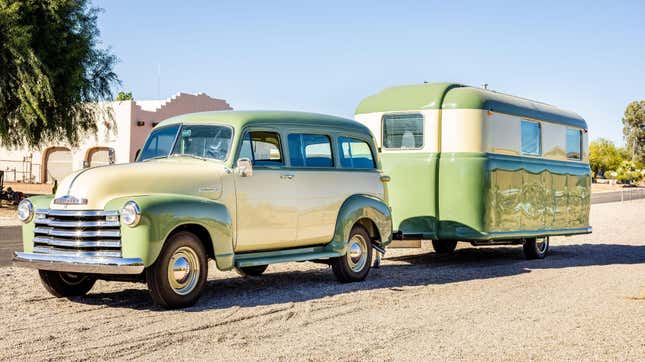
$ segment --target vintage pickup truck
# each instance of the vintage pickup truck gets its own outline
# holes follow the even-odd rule
[[[184,307],[195,303],[207,282],[208,260],[213,258],[219,270],[237,269],[243,275],[261,275],[271,263],[312,260],[330,264],[340,282],[361,281],[368,275],[376,251],[381,253],[393,237],[390,210],[385,201],[387,176],[382,174],[375,142],[368,128],[354,121],[325,115],[294,112],[232,112],[191,113],[166,120],[153,129],[135,163],[86,168],[60,182],[56,195],[30,197],[19,204],[19,216],[23,223],[24,252],[15,252],[15,264],[38,269],[45,288],[57,297],[79,296],[88,292],[97,279],[146,281],[154,302],[169,308]]]

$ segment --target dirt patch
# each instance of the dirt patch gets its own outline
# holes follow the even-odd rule
[[[211,271],[207,291],[195,307],[179,311],[164,311],[153,307],[143,284],[99,282],[88,296],[70,300],[53,298],[40,286],[36,272],[17,268],[0,268],[3,285],[0,295],[0,318],[5,326],[0,338],[0,360],[83,359],[124,359],[166,360],[175,359],[273,360],[433,360],[437,359],[484,360],[645,360],[645,302],[641,298],[645,292],[645,200],[627,203],[600,204],[592,207],[593,235],[553,239],[551,254],[544,260],[524,261],[520,247],[473,248],[465,244],[451,256],[441,257],[431,252],[431,248],[390,250],[381,268],[372,271],[364,283],[340,284],[335,281],[329,268],[311,263],[292,263],[272,265],[266,275],[256,278],[240,278],[235,273]]]

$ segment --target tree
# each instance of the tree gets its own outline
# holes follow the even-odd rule
[[[113,99],[111,86],[120,82],[113,69],[117,59],[109,51],[98,47],[99,32],[96,25],[99,9],[90,7],[87,0],[0,0],[0,146],[26,146],[35,147],[49,142],[63,140],[75,146],[83,133],[96,131],[96,117],[102,111],[95,102]]]
[[[116,101],[121,101],[134,100],[132,93],[133,92],[127,92],[121,91],[117,94]]]
[[[633,162],[645,163],[645,100],[640,101],[635,101],[630,103],[627,107],[622,120],[623,124],[623,133],[627,148]]]
[[[615,171],[621,164],[623,160],[620,149],[616,148],[615,144],[611,141],[603,138],[600,138],[591,142],[589,146],[589,160],[591,169],[596,176],[601,176],[608,171]]]

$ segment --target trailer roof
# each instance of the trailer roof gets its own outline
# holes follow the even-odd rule
[[[531,118],[580,128],[587,129],[587,125],[584,119],[574,112],[567,111],[545,103],[480,88],[468,86],[456,83],[424,83],[420,84],[399,86],[386,88],[376,94],[363,99],[357,108],[354,114],[360,114],[378,112],[406,111],[428,109],[479,109]]]

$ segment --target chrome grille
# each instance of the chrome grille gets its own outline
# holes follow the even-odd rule
[[[33,253],[51,254],[67,256],[96,257],[121,257],[121,238],[119,216],[118,211],[92,211],[58,210],[38,209],[35,214],[34,243]]]

